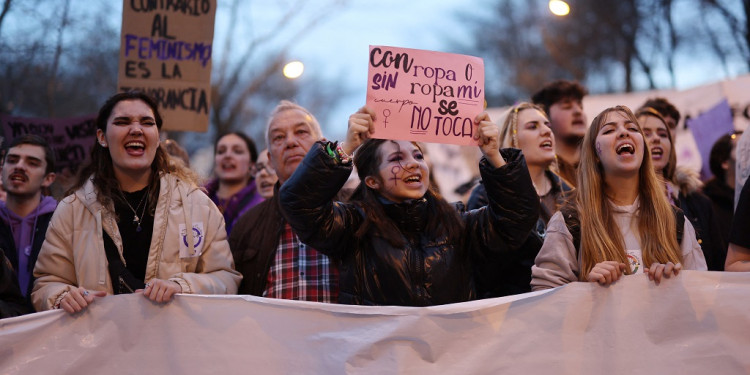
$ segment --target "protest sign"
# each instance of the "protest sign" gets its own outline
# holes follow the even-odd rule
[[[379,138],[465,145],[475,144],[473,137],[473,119],[484,110],[484,67],[482,58],[470,56],[385,46],[370,46],[367,95],[367,105],[375,111],[376,115],[374,137]]]
[[[67,168],[73,173],[87,160],[95,141],[96,128],[95,121],[96,115],[92,115],[81,117],[61,119],[35,118],[14,117],[0,114],[0,120],[5,138],[7,142],[24,135],[29,134],[39,135],[47,140],[55,154],[57,173]]]
[[[163,130],[207,131],[209,120],[211,63],[216,0],[170,1],[135,1],[123,0],[123,14],[118,82],[118,91],[140,90],[155,98],[158,103],[164,122]]]

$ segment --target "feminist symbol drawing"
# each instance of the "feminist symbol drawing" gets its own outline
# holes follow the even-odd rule
[[[383,110],[383,114],[385,118],[384,119],[384,127],[388,128],[387,127],[388,122],[388,118],[391,114],[391,111],[387,108]]]

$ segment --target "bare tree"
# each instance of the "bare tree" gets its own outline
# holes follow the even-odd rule
[[[267,32],[256,36],[243,35],[238,28],[242,19],[251,9],[246,2],[235,0],[226,9],[230,12],[226,35],[223,41],[223,56],[216,56],[214,73],[212,79],[212,124],[217,135],[233,130],[244,130],[257,138],[262,135],[266,116],[280,99],[299,99],[312,97],[305,94],[305,90],[314,90],[323,85],[307,82],[304,88],[296,82],[283,78],[280,73],[292,46],[299,42],[307,33],[343,5],[344,1],[335,0],[322,4],[299,0],[285,5],[281,15]],[[326,97],[325,91],[313,97],[325,97],[328,108],[337,101],[332,92]],[[310,103],[300,103],[312,110]],[[325,107],[320,106],[321,112],[326,112]],[[312,81],[320,80],[313,77]]]
[[[85,2],[50,0],[38,0],[18,3],[5,0],[0,11],[0,20],[5,20],[0,38],[0,102],[0,112],[33,117],[69,117],[95,113],[102,101],[116,91],[119,53],[120,19],[117,4],[107,2],[92,6]],[[217,35],[222,35],[220,56],[215,55],[213,64],[212,109],[210,136],[231,130],[243,130],[259,140],[267,114],[280,99],[294,99],[309,108],[324,119],[340,95],[337,82],[323,82],[323,78],[307,74],[298,82],[281,77],[281,67],[292,47],[323,20],[329,18],[346,0],[331,0],[323,4],[298,0],[264,4],[263,7],[278,7],[280,13],[269,30],[258,35],[248,23],[252,3],[234,0],[219,0],[218,11],[228,16],[229,22],[216,23]],[[188,144],[190,150],[207,145],[206,137],[176,131],[174,136]]]
[[[0,11],[0,32],[2,29],[2,25],[5,18],[5,17],[9,11],[11,6],[11,0],[4,0],[2,9]]]
[[[77,3],[67,0],[63,3],[49,0],[39,0],[35,2],[18,3],[8,12],[17,22],[10,29],[6,27],[0,39],[0,48],[4,51],[0,56],[0,79],[3,83],[0,87],[0,112],[23,116],[40,117],[63,117],[87,115],[95,112],[103,98],[112,93],[116,88],[119,30],[119,24],[112,22],[112,9],[105,5],[91,8],[75,7]],[[62,9],[55,7],[62,4]]]
[[[489,98],[505,98],[504,104],[526,97],[551,79],[565,78],[583,81],[595,92],[628,91],[659,88],[657,73],[667,72],[672,87],[676,82],[675,72],[678,56],[689,56],[699,51],[711,53],[723,62],[726,75],[730,75],[729,64],[738,60],[746,62],[750,70],[750,34],[748,30],[748,15],[750,11],[750,0],[690,0],[677,2],[672,0],[629,0],[615,1],[581,0],[571,2],[571,13],[563,17],[555,17],[547,12],[545,1],[496,0],[490,12],[467,19],[476,29],[474,43],[468,45],[465,51],[485,57],[489,73],[500,75],[499,85],[488,80],[487,93]]]

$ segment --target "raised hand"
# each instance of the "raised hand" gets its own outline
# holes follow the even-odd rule
[[[370,136],[374,131],[375,112],[368,107],[364,106],[349,117],[348,128],[345,141],[340,145],[346,154],[350,155],[365,141],[370,138]]]
[[[499,139],[499,129],[497,125],[492,122],[487,112],[482,112],[481,114],[477,115],[474,121],[474,137],[483,154],[492,165],[496,168],[503,166],[505,162],[501,155],[499,150],[500,146]]]

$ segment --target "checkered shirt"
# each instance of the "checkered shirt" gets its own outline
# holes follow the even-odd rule
[[[286,223],[272,264],[269,270],[267,278],[266,289],[263,293],[263,297],[321,302],[338,302],[338,289],[339,271],[327,256],[300,242],[290,225]]]

